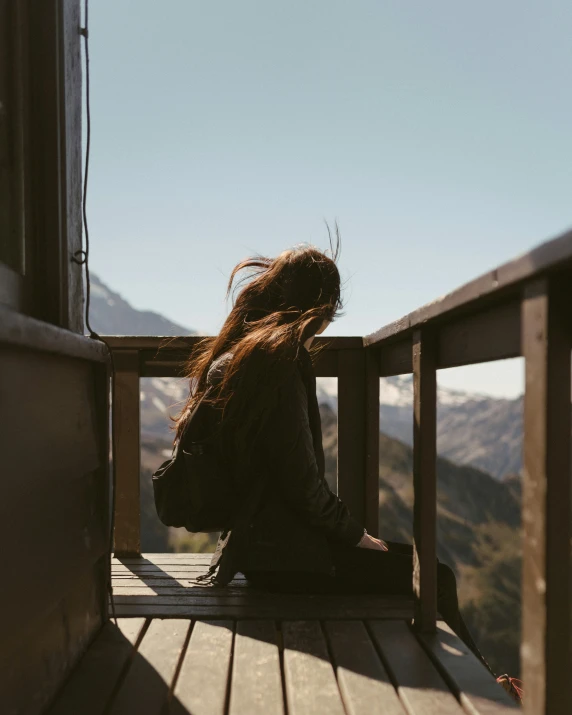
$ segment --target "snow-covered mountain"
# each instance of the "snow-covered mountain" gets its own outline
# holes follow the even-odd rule
[[[501,399],[440,387],[438,391],[438,452],[458,464],[467,464],[483,470],[499,478],[520,472],[522,435],[522,398],[511,400]],[[137,310],[92,274],[92,288],[91,321],[95,330],[101,334],[146,335],[172,335],[197,334],[194,330],[179,325],[154,312]],[[149,436],[172,437],[168,415],[175,415],[188,394],[188,386],[185,380],[169,378],[146,378],[141,381],[141,413],[142,431]],[[411,376],[397,376],[380,379],[380,424],[382,432],[407,444],[412,444],[413,418],[412,410],[413,384]],[[328,405],[337,414],[337,378],[318,378],[317,385],[319,403]]]
[[[522,419],[522,397],[514,400],[499,399],[441,387],[438,391],[438,450],[440,454],[459,464],[467,464],[483,470],[498,478],[521,472]],[[142,430],[150,435],[169,435],[169,423],[166,414],[174,415],[188,393],[188,386],[185,380],[169,378],[147,378],[142,381],[141,393],[142,407]],[[407,444],[412,444],[413,420],[413,384],[411,376],[380,378],[380,427],[382,432]],[[328,405],[337,415],[337,379],[329,377],[317,379],[318,403]]]

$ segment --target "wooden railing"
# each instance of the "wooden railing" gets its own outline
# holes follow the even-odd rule
[[[415,545],[414,586],[417,608],[416,625],[425,631],[434,628],[436,612],[436,509],[436,369],[522,356],[525,360],[524,447],[522,486],[523,561],[522,578],[522,628],[521,661],[526,692],[525,713],[540,715],[564,715],[572,712],[571,597],[570,577],[571,519],[571,359],[572,337],[572,231],[485,275],[459,289],[364,338],[364,347],[379,350],[381,376],[414,372],[414,539]]]
[[[379,401],[378,361],[373,357],[378,350],[365,350],[362,337],[318,338],[315,343],[325,343],[325,349],[320,354],[315,367],[317,376],[338,378],[338,492],[356,518],[362,521],[371,534],[376,535],[378,530]],[[140,390],[139,381],[141,377],[178,377],[191,348],[201,337],[162,338],[158,337],[118,337],[106,336],[105,340],[112,349],[114,360],[114,384],[113,421],[115,433],[115,458],[117,483],[115,517],[115,554],[124,556],[140,554],[140,503],[139,484],[140,462]]]
[[[522,636],[521,659],[526,690],[525,713],[537,715],[571,715],[572,692],[570,552],[571,534],[571,357],[572,337],[572,231],[485,275],[396,322],[362,338],[316,338],[328,344],[315,368],[318,375],[338,377],[338,487],[340,496],[373,535],[377,533],[378,511],[379,377],[414,373],[414,559],[415,627],[428,633],[436,629],[436,369],[523,356],[525,361],[523,504]],[[162,338],[105,338],[114,350],[116,372],[114,410],[117,476],[115,551],[124,554],[139,554],[139,377],[176,375],[195,338],[181,338],[158,351]]]

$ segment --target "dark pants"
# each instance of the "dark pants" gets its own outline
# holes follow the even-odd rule
[[[309,572],[249,571],[246,576],[253,586],[272,591],[286,593],[322,593],[398,595],[412,597],[412,584],[413,550],[411,545],[388,541],[389,552],[351,547],[334,547],[333,551],[336,572],[335,576]],[[449,566],[438,562],[437,571],[437,607],[444,620],[488,669],[492,672],[473,640],[459,611],[455,575]]]

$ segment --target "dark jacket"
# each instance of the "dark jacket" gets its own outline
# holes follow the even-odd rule
[[[320,416],[316,393],[316,380],[310,355],[302,346],[295,370],[290,371],[274,395],[263,430],[257,443],[260,473],[254,476],[250,489],[254,494],[254,505],[243,521],[221,536],[211,565],[218,568],[217,582],[226,583],[239,571],[307,571],[333,574],[332,543],[356,546],[365,530],[351,515],[347,507],[329,488],[324,475],[325,469]],[[233,355],[226,352],[211,364],[207,380],[211,384],[216,384]],[[234,460],[241,461],[241,446],[235,445]]]

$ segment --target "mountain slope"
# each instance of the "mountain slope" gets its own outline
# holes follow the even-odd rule
[[[460,464],[470,465],[500,479],[509,474],[519,474],[522,463],[522,398],[514,400],[505,400],[440,388],[439,393],[438,418],[438,451],[440,455]],[[413,421],[412,396],[412,381],[411,376],[380,378],[380,428],[382,432],[406,444],[412,445]],[[188,389],[186,381],[167,378],[153,378],[142,381],[142,430],[150,435],[167,435],[165,428],[169,407],[177,404],[186,396]],[[319,403],[337,413],[337,378],[317,378],[317,390]]]
[[[134,308],[118,294],[114,292],[101,281],[96,274],[91,273],[91,292],[90,321],[94,330],[101,335],[157,335],[164,336],[196,334],[196,331],[172,322],[161,315],[152,311],[142,311]]]

